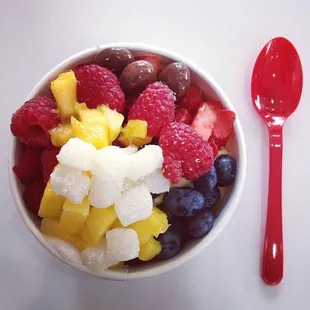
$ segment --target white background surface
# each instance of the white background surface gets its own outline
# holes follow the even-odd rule
[[[0,0],[0,60],[1,136],[2,148],[1,163],[0,260],[0,309],[43,310],[82,309],[129,310],[188,309],[215,310],[310,309],[310,231],[309,180],[310,90],[308,77],[310,73],[310,0],[239,0],[213,1],[209,0],[173,1],[164,0],[86,1]],[[109,282],[87,276],[61,263],[44,250],[26,229],[12,200],[7,178],[7,142],[10,138],[9,127],[10,117],[39,78],[55,65],[73,53],[95,45],[119,41],[138,41],[168,48],[190,59],[214,76],[231,100],[237,111],[245,132],[248,158],[248,170],[245,188],[238,208],[228,225],[211,246],[195,259],[174,271],[156,278],[126,283]],[[304,70],[304,89],[300,107],[285,126],[285,136],[283,198],[285,250],[285,273],[283,282],[277,287],[266,287],[260,277],[260,253],[263,231],[263,223],[266,195],[268,153],[265,128],[252,108],[250,100],[250,79],[252,67],[258,52],[269,39],[279,35],[288,37],[296,46],[300,54]]]

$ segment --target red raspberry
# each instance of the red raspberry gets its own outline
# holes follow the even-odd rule
[[[191,86],[188,90],[184,97],[179,101],[178,105],[183,108],[185,108],[188,110],[194,115],[200,106],[202,102],[201,91],[195,86]]]
[[[172,184],[177,184],[182,177],[183,177],[183,173],[181,161],[176,159],[176,158],[173,153],[165,152],[164,155],[163,170],[163,174],[164,174],[166,178],[170,180]]]
[[[11,130],[12,134],[18,138],[22,142],[32,147],[45,147],[50,145],[50,137],[48,131],[56,127],[60,122],[56,104],[51,98],[44,96],[34,98],[28,101],[13,114],[11,121]]]
[[[183,175],[188,180],[193,181],[195,180],[204,174],[211,168],[214,159],[212,147],[194,130],[186,124],[173,122],[165,127],[161,132],[159,144],[163,150],[164,159],[163,170],[165,177],[170,179],[173,184],[177,183]],[[176,163],[172,164],[173,159]],[[172,153],[174,157],[170,157]]]
[[[61,149],[56,147],[52,147],[50,148],[44,149],[41,156],[41,160],[43,169],[43,179],[46,184],[49,181],[50,175],[53,171],[55,167],[58,163],[58,161],[56,157],[58,154],[60,150]]]
[[[20,162],[13,167],[13,171],[17,176],[22,184],[27,185],[39,180],[42,179],[42,175],[41,154],[41,149],[27,147],[24,154],[23,154]]]
[[[174,121],[175,116],[174,111],[174,104],[175,98],[172,91],[169,87],[164,84],[160,82],[155,82],[155,83],[148,85],[146,89],[142,92],[134,104],[129,112],[129,119],[134,119],[145,120],[148,124],[148,136],[154,137],[158,137],[162,128]]]
[[[233,124],[236,116],[234,112],[228,109],[225,108],[220,110],[217,113],[217,118],[215,123],[213,129],[211,137],[213,138],[215,143],[217,144],[218,148],[221,148],[225,146],[229,139],[232,133],[233,129]]]
[[[187,124],[191,124],[192,120],[192,117],[190,113],[187,109],[183,108],[177,108],[175,112],[175,121],[181,123]]]
[[[124,109],[126,103],[124,94],[120,86],[119,80],[117,78],[110,70],[105,68],[98,65],[85,65],[79,67],[74,70],[77,81],[77,96],[79,102],[85,102],[88,108],[95,108],[99,105],[106,104],[111,108],[121,113]]]
[[[46,185],[42,182],[35,182],[27,187],[23,195],[23,199],[25,203],[27,209],[34,214],[37,215],[39,210],[40,205]]]

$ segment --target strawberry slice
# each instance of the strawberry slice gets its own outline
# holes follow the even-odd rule
[[[213,152],[213,156],[215,159],[218,154],[219,150],[219,149],[217,145],[212,137],[210,137],[210,139],[208,141],[211,147],[212,147]]]
[[[201,106],[202,102],[201,91],[195,86],[191,86],[188,90],[184,97],[178,102],[178,106],[179,104],[180,108],[184,108],[190,111],[190,112],[193,116],[197,111],[200,106]]]
[[[220,148],[224,147],[229,139],[231,134],[233,130],[233,125],[236,115],[234,112],[228,109],[222,109],[218,111],[217,112],[217,116],[216,121],[213,128],[212,134],[212,138],[219,148]]]
[[[158,75],[160,71],[164,68],[165,65],[162,63],[161,62],[158,56],[152,55],[148,56],[144,56],[136,57],[136,60],[143,60],[148,62],[152,64],[156,73],[156,75]]]
[[[175,121],[181,123],[187,124],[191,124],[192,120],[192,117],[190,113],[187,109],[183,108],[177,108],[175,111]]]
[[[210,102],[206,102],[201,105],[196,114],[191,125],[192,128],[206,140],[208,140],[210,137],[212,133],[214,125],[217,119],[217,112],[213,106],[208,103]]]

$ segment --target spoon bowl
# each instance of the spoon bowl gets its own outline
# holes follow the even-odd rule
[[[282,150],[283,146],[282,129],[285,121],[297,108],[301,97],[303,81],[303,76],[301,62],[298,54],[291,42],[284,38],[280,37],[270,40],[261,51],[256,61],[253,71],[251,88],[253,105],[268,127],[270,155],[269,162],[269,182],[268,203],[266,223],[265,238],[263,252],[262,277],[267,284],[272,285],[278,284],[283,279],[283,245],[282,222]]]

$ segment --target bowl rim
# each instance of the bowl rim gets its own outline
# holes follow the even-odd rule
[[[93,276],[110,280],[123,281],[145,278],[161,274],[171,270],[183,264],[203,251],[207,246],[211,244],[224,228],[232,216],[236,209],[242,193],[245,181],[247,164],[245,140],[241,124],[237,115],[234,125],[235,135],[238,142],[238,151],[239,161],[237,177],[235,181],[234,189],[226,204],[224,214],[210,233],[197,244],[190,249],[173,260],[167,260],[162,266],[156,266],[143,270],[138,270],[134,272],[128,272],[127,268],[120,270],[107,270],[100,276],[96,275],[89,270],[86,266],[70,262],[62,258],[55,249],[51,247],[28,215],[23,202],[19,194],[18,182],[11,168],[14,162],[14,154],[16,143],[16,139],[12,135],[9,158],[9,177],[12,195],[20,215],[27,227],[35,238],[40,242],[42,246],[61,261],[77,269]],[[185,63],[193,71],[202,77],[219,97],[223,105],[234,111],[234,108],[228,97],[212,76],[192,62],[184,57],[172,51],[157,46],[140,43],[120,42],[98,45],[81,51],[67,58],[47,72],[32,89],[26,98],[28,100],[36,96],[39,90],[54,77],[56,73],[67,68],[71,64],[75,62],[80,61],[94,55],[104,49],[117,46],[126,48],[133,51],[138,51],[142,50],[150,54],[157,53],[171,59]]]

